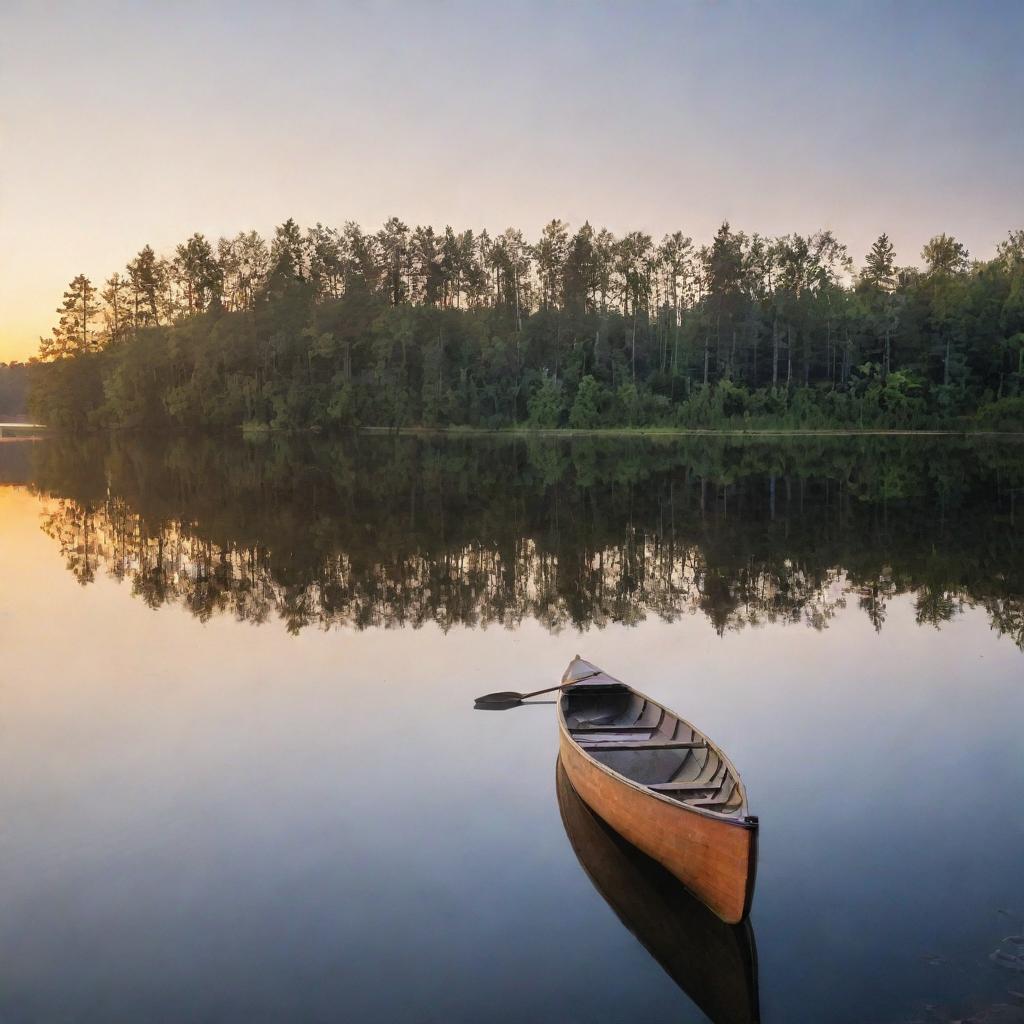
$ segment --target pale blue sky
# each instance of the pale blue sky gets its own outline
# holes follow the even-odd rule
[[[772,234],[832,227],[858,260],[879,231],[889,231],[901,262],[915,262],[922,244],[939,230],[954,233],[978,256],[989,255],[1009,228],[1024,226],[1024,2],[797,2],[467,3],[55,3],[3,0],[0,26],[0,358],[27,356],[50,326],[64,284],[80,270],[100,280],[148,242],[164,252],[196,229],[213,236],[254,227],[266,232],[289,215],[303,223],[357,221],[372,229],[392,213],[407,221],[495,229],[514,224],[533,234],[552,216],[659,234],[678,228],[704,241],[724,217],[745,230]]]

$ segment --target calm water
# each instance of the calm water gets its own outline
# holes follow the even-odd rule
[[[1013,990],[1023,990],[1024,918],[1024,446],[944,440],[526,442],[362,437],[339,443],[81,440],[0,445],[0,1021],[704,1021],[696,1003],[737,1006],[757,988],[765,1022],[894,1022],[1024,1018]],[[742,773],[763,829],[751,934],[725,933],[556,788],[554,709],[547,703],[499,714],[472,711],[476,693],[550,685],[577,651],[689,717],[723,746]],[[689,950],[712,952],[695,973]]]

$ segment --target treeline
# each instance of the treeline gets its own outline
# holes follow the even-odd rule
[[[973,605],[985,610],[994,628],[1024,649],[1024,539],[1019,528],[1024,470],[1020,443],[921,438],[793,438],[781,443],[719,437],[673,440],[586,438],[522,440],[516,437],[446,439],[355,435],[338,441],[276,435],[251,444],[219,438],[145,438],[116,432],[109,436],[60,436],[30,448],[32,486],[48,499],[43,526],[58,542],[66,567],[85,585],[105,573],[124,581],[152,607],[177,603],[203,619],[222,613],[256,623],[279,617],[292,631],[307,627],[512,626],[531,618],[554,630],[702,614],[719,632],[767,622],[800,623],[822,630],[844,606],[857,607],[882,630],[891,600],[910,594],[919,623],[939,626]]]
[[[0,420],[9,420],[16,421],[24,417],[27,409],[28,377],[28,365],[15,361],[10,363],[0,363]]]
[[[602,426],[848,425],[917,428],[973,419],[984,427],[1024,429],[1024,230],[1011,232],[989,261],[972,261],[962,243],[942,233],[924,245],[923,268],[901,267],[885,234],[875,242],[859,269],[831,231],[770,239],[722,225],[710,244],[700,247],[679,231],[658,242],[638,231],[619,238],[585,224],[575,233],[555,219],[534,243],[512,228],[497,236],[407,226],[394,218],[373,235],[350,223],[340,230],[283,223],[269,243],[252,231],[213,244],[198,233],[164,259],[148,246],[98,288],[83,274],[69,284],[52,337],[43,340],[32,376],[31,412],[53,426],[345,428],[359,425]]]

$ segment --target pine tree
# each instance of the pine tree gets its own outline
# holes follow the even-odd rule
[[[884,232],[873,244],[865,259],[865,266],[861,276],[864,280],[886,290],[891,290],[896,285],[894,248]]]
[[[99,294],[104,304],[104,315],[106,323],[106,335],[108,342],[116,342],[124,338],[131,326],[131,286],[129,280],[115,272],[105,283],[105,289]]]
[[[409,228],[396,217],[391,217],[377,234],[376,238],[381,256],[383,273],[390,301],[397,306],[404,300],[408,292]]]
[[[307,267],[307,243],[294,219],[290,218],[277,228],[271,247],[271,273],[273,277],[286,280],[290,279],[305,280]]]
[[[568,254],[569,238],[567,225],[559,219],[554,219],[544,227],[540,240],[533,249],[533,255],[536,262],[541,285],[541,301],[544,308],[560,306],[562,301],[562,288],[565,262]]]
[[[161,295],[164,284],[163,277],[164,273],[162,262],[158,261],[152,248],[147,244],[139,253],[136,258],[127,265],[127,269],[131,290],[133,320],[136,327],[160,324],[159,312]]]
[[[53,328],[51,339],[40,339],[40,359],[47,360],[90,351],[94,347],[95,334],[92,330],[92,323],[101,310],[96,300],[96,289],[85,275],[79,274],[70,283],[63,296],[63,304],[56,310],[60,316],[59,324]]]
[[[215,298],[219,299],[222,288],[222,275],[211,245],[201,233],[195,233],[186,243],[177,246],[173,269],[184,299],[187,312],[191,314],[204,311]]]

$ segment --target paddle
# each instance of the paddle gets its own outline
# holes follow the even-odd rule
[[[527,693],[521,693],[513,691],[503,691],[488,694],[475,698],[475,706],[479,709],[487,709],[502,710],[516,706],[529,698],[562,689],[572,683],[567,683],[551,687]]]
[[[518,705],[529,698],[543,694],[564,689],[592,676],[600,674],[599,671],[595,671],[562,683],[562,684],[526,693],[521,693],[514,691],[501,691],[480,696],[475,699],[475,706],[480,709],[504,710]]]

